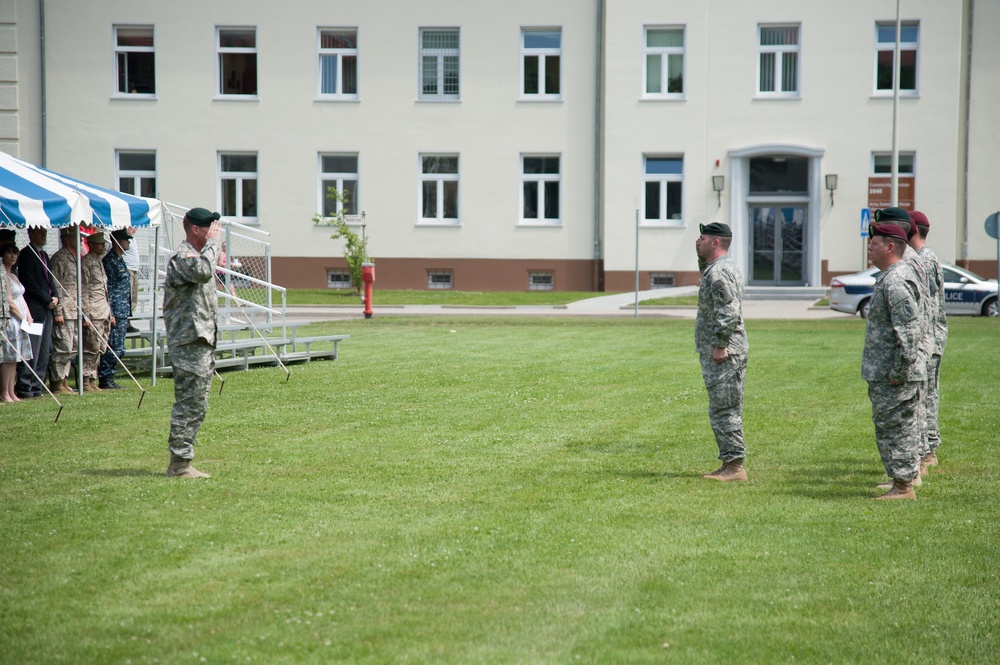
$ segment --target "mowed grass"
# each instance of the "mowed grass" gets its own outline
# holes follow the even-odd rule
[[[556,291],[492,292],[440,290],[390,290],[376,289],[372,297],[376,306],[417,305],[484,306],[504,307],[538,305],[556,306],[563,305],[579,300],[608,295],[608,293]],[[289,289],[286,295],[288,305],[331,305],[358,306],[361,295],[350,290],[322,289]]]
[[[67,398],[58,425],[51,400],[0,406],[5,458],[0,471],[0,663],[776,663],[997,662],[1000,645],[1000,479],[996,320],[953,319],[943,370],[941,465],[918,491],[917,502],[872,502],[881,473],[865,387],[859,376],[864,320],[748,322],[751,349],[745,415],[750,483],[722,485],[698,477],[717,466],[690,321],[387,317],[312,326],[310,332],[350,333],[338,361],[293,366],[290,382],[278,368],[227,373],[223,395],[215,387],[197,451],[198,466],[214,476],[205,482],[163,478],[172,383],[161,379],[136,410],[137,390]]]

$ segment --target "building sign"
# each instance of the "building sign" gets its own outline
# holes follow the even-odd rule
[[[883,176],[869,177],[868,207],[873,210],[891,207],[891,177]],[[914,210],[915,176],[898,176],[898,206],[909,211]]]

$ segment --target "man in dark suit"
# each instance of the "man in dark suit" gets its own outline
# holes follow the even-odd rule
[[[58,302],[57,293],[48,269],[48,256],[44,249],[47,238],[47,228],[30,228],[28,234],[30,243],[21,250],[15,267],[18,277],[25,288],[25,298],[34,321],[43,324],[43,334],[30,337],[33,354],[32,360],[19,364],[18,378],[15,391],[18,396],[24,398],[41,396],[44,392],[44,387],[37,377],[44,381],[47,373],[52,346],[53,311]]]

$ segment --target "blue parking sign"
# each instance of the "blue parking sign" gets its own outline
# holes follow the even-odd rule
[[[861,238],[868,237],[869,228],[871,220],[871,210],[868,208],[861,208]]]

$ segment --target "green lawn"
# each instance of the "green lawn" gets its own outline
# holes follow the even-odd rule
[[[424,304],[441,305],[480,306],[562,305],[583,299],[607,295],[609,293],[543,291],[509,292],[485,292],[438,290],[384,290],[376,289],[373,293],[373,302],[377,305],[420,305]],[[360,302],[360,294],[347,290],[321,289],[289,289],[287,293],[287,304],[292,305],[342,305],[357,306]]]
[[[999,429],[997,320],[953,319],[943,370],[941,464],[911,502],[872,502],[881,473],[859,364],[865,322],[859,319],[784,322],[748,321],[751,348],[745,415],[750,483],[722,485],[698,477],[717,466],[690,321],[386,317],[311,326],[308,333],[350,333],[338,361],[293,366],[290,382],[278,368],[227,373],[224,394],[214,392],[198,449],[198,467],[215,475],[205,482],[163,478],[172,383],[161,379],[136,411],[137,390],[67,397],[58,425],[51,400],[0,406],[5,461],[0,468],[0,662],[5,663],[811,663],[982,663],[1000,660],[1000,459],[993,453]]]

